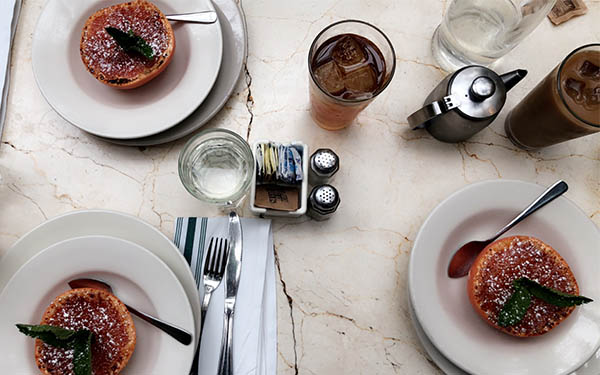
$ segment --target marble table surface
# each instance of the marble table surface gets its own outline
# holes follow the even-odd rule
[[[447,74],[432,59],[429,41],[450,0],[306,0],[300,1],[244,0],[249,32],[249,55],[246,72],[225,108],[206,126],[228,128],[250,139],[303,140],[312,148],[330,147],[340,155],[342,167],[335,180],[343,201],[333,219],[321,224],[304,218],[297,221],[274,221],[274,237],[277,257],[279,345],[278,374],[441,374],[420,345],[410,320],[407,302],[407,265],[415,235],[432,208],[451,193],[471,183],[488,179],[517,179],[548,185],[561,177],[571,185],[566,196],[582,208],[596,224],[600,226],[600,134],[533,152],[518,150],[505,136],[503,125],[505,110],[491,126],[464,143],[442,144],[423,131],[409,131],[405,117],[418,108],[431,89]],[[31,67],[32,34],[45,0],[26,0],[24,4],[14,48],[7,121],[0,151],[0,256],[22,235],[48,218],[74,210],[100,207],[134,214],[172,237],[174,219],[179,216],[219,215],[215,208],[197,201],[185,191],[177,176],[177,157],[186,139],[156,147],[130,148],[107,144],[73,127],[49,107],[36,86]],[[397,52],[397,70],[391,86],[359,116],[354,125],[341,132],[326,132],[312,123],[308,110],[307,50],[315,35],[328,24],[344,18],[358,18],[379,25],[391,39]],[[499,64],[498,72],[522,67],[530,71],[526,79],[511,91],[505,108],[510,109],[571,50],[580,45],[600,40],[600,0],[586,0],[590,12],[555,28],[547,19]]]

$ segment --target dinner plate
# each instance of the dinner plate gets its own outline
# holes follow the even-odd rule
[[[523,339],[512,337],[492,328],[480,318],[470,305],[466,290],[466,278],[451,279],[446,276],[447,265],[454,252],[464,243],[474,239],[485,238],[494,233],[538,196],[545,189],[537,185],[520,181],[494,180],[470,185],[452,195],[435,208],[421,228],[415,240],[409,265],[409,295],[418,320],[427,336],[443,356],[465,371],[474,374],[504,375],[567,374],[579,368],[592,357],[600,345],[600,302],[595,302],[577,307],[570,317],[550,332],[538,337]],[[562,197],[547,205],[505,235],[523,234],[538,237],[557,249],[569,264],[577,279],[581,293],[595,300],[600,301],[600,275],[596,269],[600,261],[600,232],[587,216],[566,198]]]
[[[100,83],[86,70],[80,58],[79,45],[82,29],[87,18],[97,10],[124,1],[120,0],[49,0],[42,12],[33,37],[32,48],[32,61],[35,78],[43,95],[51,106],[65,119],[81,129],[98,136],[119,139],[128,139],[144,137],[159,133],[177,124],[191,114],[203,101],[209,93],[218,75],[222,56],[222,35],[219,21],[213,24],[172,23],[176,41],[176,49],[170,65],[156,78],[144,86],[130,90],[119,90]],[[204,10],[215,10],[209,0],[155,0],[155,4],[165,13],[183,13]]]
[[[192,309],[196,324],[194,339],[197,346],[200,332],[201,315],[198,289],[190,268],[185,259],[174,245],[172,241],[154,227],[135,217],[127,214],[105,210],[82,210],[71,212],[46,221],[23,236],[0,258],[0,293],[11,277],[32,257],[44,249],[58,242],[76,237],[94,235],[103,235],[115,237],[133,242],[145,248],[161,259],[173,271],[184,288]]]
[[[191,115],[175,126],[160,133],[148,137],[132,139],[120,139],[100,138],[106,141],[117,144],[128,146],[150,146],[174,141],[192,133],[202,127],[214,117],[227,102],[234,90],[239,78],[242,73],[247,54],[247,30],[243,11],[234,0],[212,0],[220,22],[223,36],[223,58],[217,79],[209,94],[200,106]]]
[[[458,375],[468,375],[468,374],[456,366],[450,361],[442,355],[427,337],[423,329],[419,323],[409,298],[408,306],[409,304],[409,313],[418,338],[427,353],[431,359],[445,374]]]
[[[116,296],[129,305],[194,333],[194,320],[190,305],[184,290],[177,278],[167,265],[149,251],[131,242],[107,236],[87,236],[74,238],[57,243],[40,252],[23,265],[10,280],[0,295],[0,350],[4,355],[2,366],[4,372],[15,374],[32,374],[38,372],[34,357],[34,341],[19,332],[15,327],[15,323],[38,324],[47,306],[59,295],[69,289],[67,281],[81,277],[102,279],[111,285]],[[136,348],[123,374],[184,374],[189,371],[195,352],[194,345],[183,345],[168,335],[134,316],[136,331]]]
[[[410,298],[408,303],[410,316],[418,338],[427,353],[431,359],[445,374],[454,375],[468,375],[467,373],[455,365],[442,354],[433,344],[429,339],[418,321],[411,303],[410,304]],[[600,374],[600,351],[597,351],[595,355],[587,362],[570,375],[596,375]]]

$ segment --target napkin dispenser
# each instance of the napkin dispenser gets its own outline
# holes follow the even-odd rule
[[[250,195],[250,211],[254,214],[261,217],[299,217],[305,214],[307,210],[308,184],[309,158],[310,159],[308,146],[304,143],[296,141],[289,143],[277,144],[286,147],[293,147],[299,154],[301,158],[302,180],[297,184],[291,184],[279,181],[274,181],[270,183],[265,183],[258,178],[260,170],[259,158],[261,161],[264,155],[259,155],[259,149],[261,145],[265,146],[274,143],[267,140],[259,140],[253,144],[253,151],[255,162],[258,165],[252,179]]]

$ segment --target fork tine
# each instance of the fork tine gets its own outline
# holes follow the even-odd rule
[[[215,261],[215,273],[218,277],[221,273],[220,271],[221,263],[221,258],[223,255],[223,248],[222,243],[223,245],[223,239],[221,238],[219,238],[219,255]]]
[[[222,275],[224,274],[224,270],[226,265],[226,260],[228,256],[228,240],[226,239],[224,239],[223,250],[223,256],[221,257],[221,261],[218,269],[219,271],[218,272]]]
[[[222,241],[221,237],[220,239],[219,237],[217,242],[216,240],[215,250],[215,254],[212,266],[212,270],[214,277],[218,278],[219,275],[218,270],[219,260],[221,256],[221,248],[220,244]]]
[[[217,279],[220,275],[219,271],[219,267],[220,260],[222,253],[221,248],[222,238],[219,238],[215,247],[216,248],[213,269],[214,275]]]
[[[208,248],[204,266],[204,275],[210,279],[212,279],[220,281],[223,277],[227,261],[229,247],[228,238],[216,237],[211,237]]]
[[[209,275],[211,270],[210,264],[214,256],[214,237],[211,237],[208,248],[208,253],[205,261],[204,270],[204,275]]]

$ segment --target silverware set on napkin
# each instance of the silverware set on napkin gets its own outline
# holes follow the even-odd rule
[[[202,335],[206,314],[213,294],[225,277],[225,296],[223,329],[218,370],[217,375],[233,375],[232,351],[233,343],[233,320],[241,271],[242,249],[242,230],[239,216],[234,212],[230,212],[229,217],[228,239],[213,236],[210,240],[203,271],[204,296],[201,307],[201,326],[200,335]],[[200,346],[199,342],[190,375],[198,375],[198,361]]]

